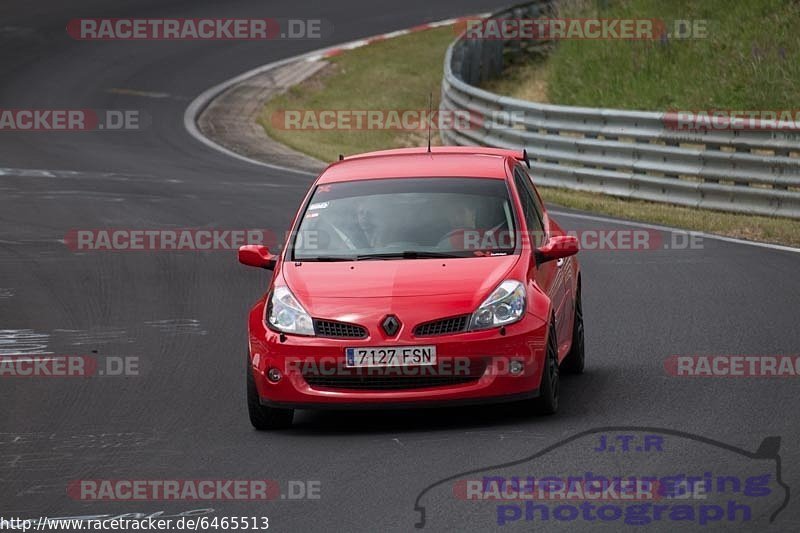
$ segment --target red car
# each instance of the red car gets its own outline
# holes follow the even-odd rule
[[[559,371],[583,372],[584,352],[580,269],[575,257],[579,243],[550,218],[523,163],[528,161],[524,152],[474,147],[442,147],[380,151],[347,157],[328,166],[312,185],[295,219],[287,243],[277,256],[261,245],[246,245],[239,250],[240,263],[274,271],[268,291],[250,311],[247,390],[250,421],[258,430],[291,426],[294,409],[415,407],[524,400],[540,413],[555,413],[559,397]]]

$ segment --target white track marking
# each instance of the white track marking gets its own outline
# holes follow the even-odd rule
[[[378,38],[390,38],[394,36],[407,34],[410,30],[400,30],[386,34],[352,41],[305,53],[274,62],[252,69],[208,89],[196,97],[185,110],[184,117],[184,128],[197,140],[209,147],[241,161],[277,170],[316,177],[316,173],[264,162],[241,155],[220,145],[202,134],[196,124],[197,118],[213,99],[227,89],[236,84],[252,77],[296,61],[306,60],[315,61],[323,59],[326,54],[336,50],[351,49],[366,45]],[[447,19],[427,24],[430,28],[455,23],[458,19]],[[486,14],[473,15],[470,17],[482,17]]]
[[[17,330],[7,329],[5,330],[0,330],[0,355],[46,355],[54,353],[47,350],[50,335],[45,333],[38,333],[30,329]]]

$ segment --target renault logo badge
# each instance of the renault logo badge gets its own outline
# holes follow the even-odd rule
[[[400,328],[401,324],[399,320],[393,315],[389,315],[382,321],[381,326],[382,328],[387,335],[392,336],[396,335]]]

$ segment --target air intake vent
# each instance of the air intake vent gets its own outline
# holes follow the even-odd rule
[[[340,322],[318,319],[314,319],[314,327],[316,335],[321,337],[336,338],[365,338],[367,335],[367,329],[358,325]]]
[[[470,315],[462,315],[462,316],[446,318],[417,325],[414,331],[414,336],[435,336],[456,333],[465,331],[467,327]]]

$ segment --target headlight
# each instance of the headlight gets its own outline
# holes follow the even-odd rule
[[[272,293],[269,305],[268,322],[273,328],[284,332],[302,335],[315,335],[312,318],[309,315],[287,287],[284,286],[280,287],[276,287]]]
[[[475,330],[502,326],[513,323],[521,319],[525,311],[526,301],[526,293],[524,285],[519,281],[507,280],[500,284],[472,315],[470,323],[470,329]]]

